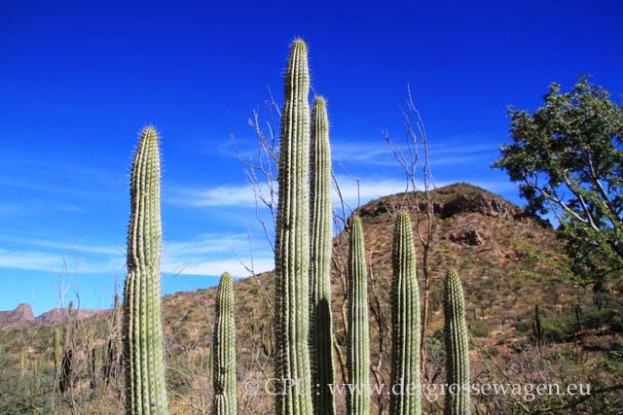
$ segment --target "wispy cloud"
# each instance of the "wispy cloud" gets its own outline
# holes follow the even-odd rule
[[[21,155],[0,158],[0,164],[4,167],[0,180],[0,188],[7,188],[10,195],[14,191],[28,191],[48,197],[51,195],[75,198],[108,197],[113,193],[107,192],[120,182],[124,181],[127,172],[123,170],[114,170],[81,165],[70,160],[50,159],[46,157],[29,154],[28,157]],[[75,204],[63,204],[75,209],[80,207]]]
[[[260,273],[274,269],[274,261],[272,257],[266,258],[257,258],[252,262],[242,262],[236,258],[229,258],[218,260],[212,260],[195,262],[191,263],[187,262],[164,262],[162,266],[162,272],[173,274],[186,275],[211,276],[218,276],[227,271],[235,277],[245,277],[250,275],[249,269],[252,267],[255,273]]]
[[[168,273],[188,275],[219,275],[226,271],[235,276],[249,276],[248,268],[253,268],[255,272],[263,272],[273,268],[273,255],[267,242],[260,240],[252,248],[249,244],[249,237],[245,234],[235,234],[206,234],[192,240],[184,242],[165,242],[163,246],[163,256],[162,271]]]
[[[338,175],[337,180],[339,187],[339,193],[334,188],[333,196],[334,204],[340,203],[340,196],[349,207],[354,208],[371,200],[384,196],[404,191],[406,190],[406,181],[394,178],[364,178],[350,177],[342,175]]]
[[[19,249],[8,249],[0,248],[0,268],[49,272],[56,273],[111,273],[119,271],[123,266],[123,260],[120,258],[101,258],[97,259],[89,257],[67,255],[60,253],[37,250]]]
[[[217,207],[255,208],[256,204],[255,189],[250,185],[227,185],[209,188],[176,190],[177,194],[167,198],[167,202],[176,206],[202,208]],[[347,204],[352,205],[360,201],[364,202],[371,199],[405,190],[405,184],[404,180],[389,178],[353,178],[340,174],[337,178],[340,188],[341,195]],[[262,184],[258,189],[267,195],[269,191],[267,184]],[[339,201],[340,194],[334,188],[333,197],[335,202]],[[273,191],[277,191],[276,183]]]
[[[257,272],[273,269],[273,255],[267,242],[260,240],[251,248],[248,235],[244,234],[226,233],[222,234],[206,234],[184,241],[163,241],[162,273],[189,275],[219,275],[226,270],[236,276],[249,276],[248,268],[252,268]],[[11,248],[0,247],[0,268],[53,272],[54,273],[85,273],[112,274],[125,270],[125,248],[109,246],[85,245],[70,245],[62,242],[19,237],[0,237],[0,242],[6,242]]]
[[[457,165],[471,163],[475,161],[484,162],[485,167],[491,162],[499,150],[495,140],[485,134],[467,134],[436,140],[429,138],[429,162],[431,166]],[[337,140],[332,143],[332,150],[333,158],[336,162],[350,165],[357,164],[363,164],[380,167],[395,167],[400,168],[391,147],[380,139],[373,142],[353,144],[353,140]],[[399,151],[408,154],[408,149],[403,139],[396,139],[393,143]],[[424,156],[423,149],[419,148],[420,161]]]
[[[4,268],[55,272],[60,272],[63,268],[63,262],[62,257],[49,253],[34,251],[29,251],[9,250],[0,248],[0,267]]]
[[[331,145],[332,157],[335,162],[361,163],[387,166],[395,162],[391,148],[381,140],[379,139],[377,143],[372,144],[368,143],[358,143],[351,140],[346,140],[334,141]]]
[[[202,188],[179,188],[173,191],[172,195],[168,196],[165,200],[167,203],[178,206],[193,207],[239,207],[248,208],[255,207],[255,194],[253,188],[249,185],[221,185],[221,186]]]
[[[14,245],[24,245],[32,247],[45,248],[56,250],[71,252],[101,254],[114,255],[125,252],[124,248],[120,246],[104,246],[84,244],[72,242],[67,243],[63,242],[42,239],[13,236],[4,236],[0,235],[0,241]]]
[[[18,269],[59,273],[106,273],[117,272],[124,268],[125,258],[125,249],[120,246],[101,245],[86,243],[69,242],[29,237],[2,235],[0,239],[0,268]]]

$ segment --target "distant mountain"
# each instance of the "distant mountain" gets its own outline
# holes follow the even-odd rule
[[[9,311],[0,311],[0,330],[4,330],[18,328],[34,323],[35,319],[33,311],[29,304],[19,304],[16,309]]]
[[[6,330],[17,329],[31,326],[44,325],[53,325],[66,322],[68,317],[67,313],[67,309],[56,308],[44,313],[39,316],[35,317],[32,308],[29,304],[20,304],[16,309],[8,311],[0,311],[0,331]],[[80,309],[76,311],[76,317],[81,320],[107,311],[105,310],[86,310]]]

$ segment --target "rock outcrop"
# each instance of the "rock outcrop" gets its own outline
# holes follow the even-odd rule
[[[0,330],[5,329],[9,329],[22,327],[34,323],[35,319],[33,311],[29,304],[19,304],[16,309],[9,311],[0,311]]]
[[[67,309],[56,308],[44,313],[39,316],[35,317],[32,308],[29,304],[19,304],[16,309],[8,311],[0,311],[0,331],[20,328],[37,325],[54,325],[66,322],[68,318]],[[105,310],[84,310],[80,309],[75,311],[77,319],[85,319],[100,313],[105,312]]]

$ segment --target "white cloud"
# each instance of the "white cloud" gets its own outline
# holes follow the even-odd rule
[[[194,262],[190,263],[185,261],[175,262],[165,261],[162,265],[162,272],[174,274],[189,275],[216,276],[220,275],[224,272],[228,272],[236,277],[245,277],[251,275],[245,266],[251,268],[250,261],[243,264],[234,257],[217,260],[213,260]],[[256,274],[274,269],[274,261],[272,257],[269,258],[256,258],[253,262],[253,268]]]
[[[336,141],[331,144],[332,159],[337,162],[360,163],[379,165],[387,165],[396,164],[391,148],[380,139],[377,144],[355,143],[351,140],[347,142],[340,141]]]
[[[111,246],[85,245],[80,243],[68,242],[61,242],[48,240],[44,239],[28,238],[16,236],[0,236],[0,242],[4,242],[15,245],[23,245],[64,251],[72,253],[86,253],[110,255],[117,254],[125,252],[125,248],[118,246]]]
[[[162,271],[167,273],[187,275],[219,275],[226,271],[235,276],[246,277],[250,274],[241,261],[249,268],[253,268],[256,273],[273,269],[273,256],[267,242],[261,240],[253,245],[253,264],[251,264],[251,248],[250,248],[247,234],[205,234],[189,242],[165,241],[163,247]]]
[[[468,134],[437,140],[429,139],[429,162],[431,166],[454,165],[466,164],[484,160],[490,163],[497,154],[499,147],[492,138],[480,134]],[[389,145],[380,138],[374,144],[366,143],[355,143],[351,140],[336,140],[331,145],[334,161],[346,163],[350,165],[362,164],[380,167],[395,167],[399,172],[400,167]],[[396,139],[393,143],[403,154],[408,154],[408,149],[403,139]],[[420,158],[424,157],[423,148],[419,147]]]
[[[63,260],[56,255],[43,252],[31,251],[18,251],[8,250],[0,248],[0,267],[4,268],[19,269],[42,271],[60,271],[63,267]]]
[[[340,194],[334,188],[333,197],[334,205],[338,206],[340,202],[339,197],[341,195],[347,205],[352,208],[356,208],[359,204],[362,205],[371,200],[384,196],[404,191],[406,188],[406,182],[402,180],[390,178],[352,178],[340,175],[337,179],[339,186]]]
[[[249,185],[223,185],[218,187],[199,189],[184,189],[176,191],[176,194],[166,199],[166,202],[174,205],[192,207],[217,207],[226,206],[250,208],[255,207],[255,194],[253,188]]]
[[[219,275],[226,270],[236,276],[247,276],[250,275],[241,262],[259,273],[273,268],[273,256],[268,243],[261,239],[253,245],[253,265],[251,265],[251,248],[246,234],[224,233],[226,234],[205,234],[188,241],[163,241],[162,272],[187,275]],[[93,245],[77,246],[72,250],[70,244],[53,241],[30,238],[18,238],[0,237],[0,241],[9,241],[14,245],[24,246],[8,249],[0,247],[0,268],[66,273],[86,274],[90,273],[105,274],[125,273],[125,249]]]
[[[168,203],[188,207],[227,207],[256,208],[255,190],[249,185],[230,185],[201,189],[186,189],[181,191],[179,195],[167,199]],[[405,184],[404,180],[389,178],[351,178],[340,174],[337,178],[342,196],[349,206],[356,206],[359,199],[364,203],[369,200],[405,190]],[[268,194],[268,185],[262,185],[260,189],[264,194]],[[336,204],[339,200],[339,194],[334,190],[333,197]],[[277,189],[275,184],[275,193]]]
[[[28,250],[8,249],[0,248],[0,268],[40,271],[58,273],[74,273],[78,274],[85,273],[114,273],[124,266],[121,257],[113,258],[86,258],[80,255],[71,255],[55,252],[36,250]]]
[[[256,204],[254,189],[248,185],[232,185],[201,189],[187,189],[181,192],[187,197],[176,197],[167,201],[180,206],[201,208],[208,207],[226,207],[255,208]],[[344,175],[337,175],[341,196],[349,207],[354,208],[371,200],[381,197],[405,191],[407,187],[405,178],[383,177],[352,177]],[[491,191],[507,191],[516,187],[506,180],[467,180],[475,185]],[[459,177],[455,180],[446,180],[435,183],[436,187],[441,187],[450,184],[466,180]],[[340,201],[340,195],[335,188],[333,194],[334,205],[338,205]],[[266,194],[268,187],[262,185],[262,191]]]

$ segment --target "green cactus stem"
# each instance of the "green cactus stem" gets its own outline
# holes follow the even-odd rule
[[[310,314],[310,352],[312,375],[314,414],[319,415],[335,415],[335,402],[329,386],[334,383],[332,328],[330,268],[331,268],[332,245],[331,155],[330,150],[328,120],[325,100],[321,97],[315,97],[311,118],[310,189]]]
[[[61,342],[61,335],[60,328],[56,327],[54,330],[54,346],[53,353],[55,373],[55,379],[57,383],[59,379],[61,371],[62,358],[63,354],[63,350]]]
[[[216,297],[216,322],[214,326],[212,350],[214,358],[213,373],[213,382],[214,392],[213,415],[234,415],[238,414],[237,407],[236,353],[236,331],[234,315],[234,298],[231,277],[229,273],[224,273],[221,278]]]
[[[106,384],[110,384],[116,378],[121,367],[121,335],[122,331],[121,326],[123,319],[123,311],[120,299],[119,294],[115,294],[112,314],[109,325],[109,335],[104,356],[103,377]]]
[[[445,322],[444,327],[445,334],[446,364],[446,372],[448,389],[444,408],[444,415],[470,415],[470,397],[469,393],[470,381],[470,371],[468,349],[468,333],[466,328],[464,299],[460,280],[458,274],[454,269],[447,273],[445,280],[444,301]]]
[[[415,250],[410,215],[405,211],[400,211],[397,216],[394,235],[392,258],[393,277],[392,282],[392,322],[393,326],[392,361],[392,388],[390,400],[390,414],[395,415],[417,415],[421,414],[420,373],[420,313],[418,285],[416,275],[416,263]]]
[[[543,342],[543,330],[541,322],[541,316],[540,310],[538,304],[535,304],[535,310],[534,308],[535,315],[535,319],[533,323],[533,330],[535,337],[537,347],[539,348],[542,346]]]
[[[161,312],[160,257],[162,233],[160,211],[160,163],[157,131],[152,127],[146,127],[142,132],[132,167],[131,182],[131,216],[128,235],[127,267],[128,273],[125,283],[124,302],[124,347],[126,382],[126,415],[163,415],[168,413],[163,348],[163,333]]]
[[[357,215],[352,217],[348,264],[349,289],[348,296],[348,319],[349,323],[348,338],[348,366],[349,382],[352,386],[347,393],[347,415],[368,415],[370,411],[370,387],[369,383],[370,359],[370,351],[367,282],[367,272],[364,241],[361,220]]]
[[[276,240],[275,261],[277,278],[276,317],[275,325],[278,351],[276,366],[276,376],[283,381],[283,392],[276,397],[276,414],[281,415],[312,415],[311,378],[308,344],[309,328],[309,196],[308,181],[309,159],[309,73],[307,61],[307,47],[303,40],[297,39],[292,43],[285,80],[285,100],[282,112],[281,126],[279,171],[278,175],[279,195],[276,228]]]
[[[89,374],[90,380],[89,384],[91,389],[96,389],[99,384],[99,378],[101,371],[102,367],[101,362],[101,356],[100,349],[94,346],[90,351],[90,355]]]
[[[23,378],[27,370],[27,351],[23,348],[20,354],[20,378]]]

